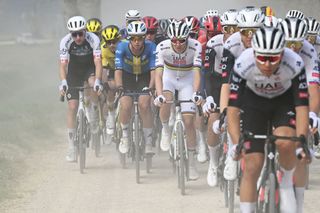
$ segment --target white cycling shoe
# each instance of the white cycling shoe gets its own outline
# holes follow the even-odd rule
[[[198,171],[196,167],[196,162],[195,157],[194,155],[195,151],[188,151],[189,165],[189,180],[194,181],[198,179],[199,179],[199,175]]]
[[[119,148],[120,153],[125,154],[129,151],[129,141],[128,137],[122,137],[120,141]]]
[[[297,208],[295,195],[293,187],[285,188],[281,188],[280,186],[280,212],[283,213],[290,213],[297,212]]]
[[[225,166],[223,174],[225,179],[231,181],[236,179],[237,177],[237,161],[235,161],[231,158],[233,157],[228,156],[225,162]]]
[[[209,165],[207,177],[207,182],[210,187],[214,187],[217,186],[218,182],[217,168],[216,168],[210,165],[212,164],[210,162]]]
[[[154,152],[153,148],[152,143],[146,143],[145,146],[145,153],[148,154],[154,154]]]
[[[69,148],[66,156],[66,161],[69,162],[75,162],[76,161],[76,157],[75,148]]]
[[[168,151],[170,149],[171,135],[170,133],[167,133],[163,130],[165,129],[162,129],[160,147],[162,151]]]
[[[198,162],[203,163],[205,163],[207,161],[207,157],[206,146],[202,141],[201,143],[200,141],[199,146],[197,157]]]

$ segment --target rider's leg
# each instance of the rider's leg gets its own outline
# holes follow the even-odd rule
[[[293,175],[296,164],[295,145],[293,142],[285,140],[276,140],[277,148],[279,155],[279,160],[280,168],[283,174],[282,179],[279,185],[280,187],[280,202],[281,212],[296,212],[296,201],[294,192],[293,187]],[[295,136],[295,131],[293,128],[286,126],[280,126],[275,129],[273,134],[280,136]]]
[[[99,129],[98,128],[98,97],[97,93],[90,89],[88,94],[90,95],[90,102],[88,110],[88,119],[90,124],[91,130],[92,133],[95,134],[97,133]],[[88,85],[93,88],[95,80],[95,76],[90,76],[88,79]]]
[[[209,118],[208,121],[207,138],[207,142],[209,151],[209,157],[210,159],[208,171],[207,180],[209,186],[216,186],[217,184],[217,170],[219,162],[219,148],[218,144],[219,140],[218,136],[214,133],[212,128],[213,122],[219,118],[219,113],[211,113]]]
[[[164,104],[160,107],[160,111],[159,114],[162,125],[162,131],[161,135],[160,148],[164,151],[168,151],[170,147],[171,137],[171,129],[169,125],[169,119],[170,115],[171,107],[172,104]],[[164,91],[163,94],[167,101],[171,101],[173,100],[173,96],[172,92],[166,91]]]
[[[206,139],[206,126],[204,123],[204,118],[203,116],[199,116],[198,112],[196,115],[195,123],[196,127],[196,132],[198,145],[198,149],[197,160],[201,163],[202,163],[206,162],[207,158],[207,153]]]
[[[297,161],[296,170],[295,168],[294,174],[294,178],[295,192],[297,204],[297,213],[301,213],[303,212],[304,194],[306,182],[307,177],[306,176],[307,172],[306,167],[307,166],[305,162]]]
[[[68,101],[67,121],[67,126],[68,144],[68,152],[66,158],[67,161],[71,162],[75,160],[75,155],[74,138],[76,131],[76,116],[78,108],[79,102],[79,101],[75,99],[72,99]]]
[[[141,118],[143,126],[143,130],[144,138],[146,145],[146,152],[152,152],[152,132],[153,122],[153,118],[151,110],[151,103],[150,101],[151,97],[149,96],[140,96],[139,99],[139,114]]]
[[[132,111],[132,98],[127,96],[124,96],[120,98],[120,112],[119,117],[120,123],[122,130],[122,137],[119,146],[119,151],[122,153],[127,153],[129,149],[128,131],[129,123],[131,117]]]
[[[107,130],[107,134],[113,134],[115,126],[115,114],[114,103],[113,105],[115,98],[115,84],[114,80],[109,80],[108,83],[109,89],[107,95],[107,101],[106,105],[108,114],[107,117],[106,122]]]

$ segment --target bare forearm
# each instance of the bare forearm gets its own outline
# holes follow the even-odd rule
[[[230,93],[229,88],[229,84],[222,84],[221,90],[220,94],[221,92],[220,99],[220,112],[222,113],[224,109],[228,107],[229,91]]]
[[[193,91],[196,92],[200,91],[201,79],[201,71],[197,69],[198,70],[194,70],[194,78],[193,87]]]
[[[155,81],[156,91],[157,95],[162,95],[163,88],[162,81],[162,77],[163,71],[159,70],[156,70],[155,73]]]
[[[122,81],[122,70],[116,70],[115,73],[115,81],[116,87],[123,86]]]
[[[239,140],[240,134],[240,109],[235,107],[228,107],[227,111],[228,115],[227,118],[228,131],[231,137],[233,144],[237,144]]]
[[[314,84],[315,85],[311,85],[308,87],[309,97],[309,108],[311,112],[315,112],[317,114],[319,113],[320,101],[320,97],[319,86]]]
[[[296,110],[296,135],[298,136],[302,135],[307,136],[309,128],[309,111],[307,106],[299,106],[295,108]]]
[[[64,80],[66,79],[67,71],[67,63],[60,63],[59,70],[59,74],[60,80]]]
[[[153,69],[150,73],[150,79],[149,88],[154,88],[155,84],[155,72]]]
[[[95,72],[96,78],[101,80],[102,78],[102,66],[101,59],[95,59],[94,64],[95,62]]]

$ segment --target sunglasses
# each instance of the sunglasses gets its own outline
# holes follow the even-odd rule
[[[77,32],[73,32],[71,33],[72,37],[76,38],[77,36],[81,37],[85,34],[84,33],[83,31],[79,31]]]
[[[240,29],[241,36],[242,35],[248,37],[249,36],[253,36],[257,30],[256,28],[243,28],[245,29]]]
[[[311,44],[315,44],[316,43],[317,35],[309,35],[308,34],[307,39]]]
[[[144,40],[145,38],[145,36],[134,36],[130,37],[130,40],[136,42],[140,42]]]
[[[112,39],[114,40],[110,40],[106,41],[106,44],[110,46],[111,45],[113,44],[114,45],[120,40],[117,39]]]
[[[155,30],[148,30],[146,34],[148,34],[155,35],[157,31]]]
[[[238,29],[236,25],[230,25],[228,26],[223,26],[223,28],[222,28],[224,33],[229,34],[233,34],[233,33],[238,31]]]
[[[186,39],[183,39],[179,38],[181,39],[176,38],[172,38],[171,41],[173,44],[179,44],[177,43],[182,44],[184,44],[186,41]]]
[[[191,38],[196,39],[198,37],[198,33],[196,32],[190,32],[189,35]]]
[[[287,41],[286,43],[286,47],[291,48],[297,49],[301,49],[303,45],[304,44],[300,41]]]
[[[264,55],[256,54],[256,61],[260,63],[260,64],[264,64],[268,61],[272,64],[270,65],[274,65],[279,62],[281,58],[281,54],[275,55]]]

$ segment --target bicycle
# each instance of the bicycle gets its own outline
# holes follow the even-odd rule
[[[172,159],[173,167],[175,168],[174,171],[178,171],[178,188],[180,189],[181,195],[185,195],[185,181],[189,179],[189,171],[188,152],[187,145],[185,137],[185,129],[182,118],[181,107],[181,103],[193,103],[193,100],[178,100],[178,91],[175,91],[174,97],[174,101],[166,101],[165,104],[175,104],[175,120],[172,133],[171,134],[171,147],[169,150],[170,159]],[[200,106],[198,106],[198,112],[200,116],[202,115]]]
[[[149,173],[152,166],[152,158],[154,154],[152,153],[145,153],[145,141],[143,136],[142,123],[142,122],[139,115],[139,110],[138,101],[139,97],[143,95],[147,95],[150,96],[150,91],[134,92],[129,91],[124,93],[125,96],[128,96],[132,98],[134,107],[133,111],[133,115],[130,122],[129,129],[129,142],[130,146],[128,154],[129,157],[130,155],[135,162],[136,176],[136,183],[140,183],[140,161],[142,161],[146,158],[146,169]],[[120,157],[122,165],[126,164],[125,163],[125,154],[120,154],[121,157]],[[118,96],[115,101],[118,102],[120,96]]]
[[[89,89],[92,87],[69,87],[69,89],[74,89],[79,90],[79,104],[77,113],[76,118],[76,133],[74,137],[75,153],[76,157],[76,161],[77,163],[79,158],[79,163],[80,173],[83,174],[84,172],[86,160],[86,149],[89,145],[90,135],[90,128],[87,116],[86,117],[85,108],[84,91],[85,89]],[[64,96],[60,96],[60,101],[64,102]],[[65,90],[66,92],[66,87]]]
[[[289,140],[293,142],[301,142],[302,147],[304,152],[309,156],[310,156],[305,137],[303,136],[298,137],[278,136],[270,134],[268,135],[255,135],[248,132],[244,132],[240,138],[239,143],[236,150],[236,154],[240,155],[244,148],[245,141],[249,139],[262,139],[266,140],[266,148],[265,161],[260,177],[261,177],[257,184],[259,186],[257,187],[258,201],[256,207],[256,212],[263,213],[276,213],[280,211],[280,206],[279,185],[277,175],[276,149],[275,141],[279,139],[284,140]],[[298,156],[298,159],[301,159],[301,156]]]

